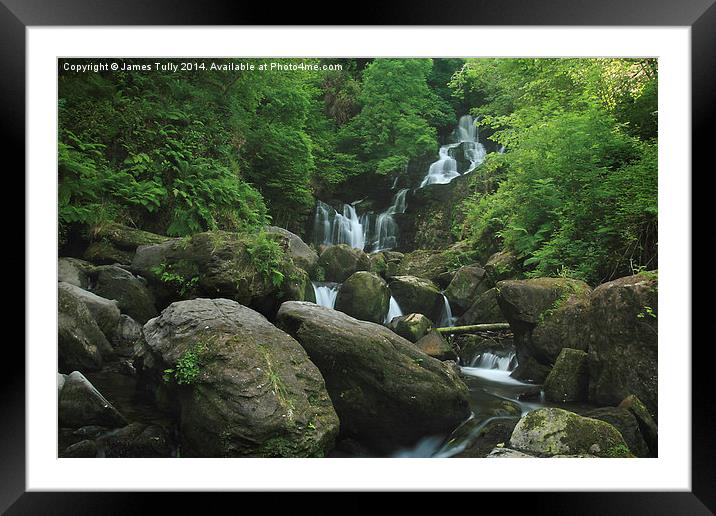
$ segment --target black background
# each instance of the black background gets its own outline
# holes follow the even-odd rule
[[[4,285],[16,310],[33,310],[24,304],[24,284],[12,289],[7,279],[21,280],[15,270],[25,267],[25,227],[17,220],[22,212],[16,205],[8,217],[9,197],[19,199],[24,191],[25,81],[25,27],[41,25],[438,25],[513,25],[691,26],[692,36],[692,145],[694,173],[683,180],[691,182],[696,175],[714,171],[711,128],[714,124],[716,97],[716,5],[713,0],[460,0],[419,0],[376,3],[364,2],[271,2],[152,0],[0,0],[0,125],[4,133],[0,141],[0,162],[5,200],[6,224],[23,233],[13,240],[6,234]],[[6,312],[2,344],[0,383],[0,510],[12,514],[94,514],[98,515],[188,512],[195,503],[199,512],[261,512],[278,509],[281,501],[289,502],[292,511],[338,512],[381,509],[404,512],[404,507],[363,505],[353,499],[349,505],[324,499],[306,501],[307,492],[287,495],[198,493],[25,493],[25,359],[19,336],[10,330],[23,327]],[[628,515],[714,514],[716,507],[716,449],[714,445],[714,416],[710,354],[713,338],[708,338],[692,347],[692,492],[594,493],[471,493],[460,496],[452,492],[446,505],[437,506],[432,510],[477,513],[507,510],[529,514]],[[670,342],[668,352],[686,352],[692,342]],[[426,493],[409,493],[410,500],[422,504]],[[669,356],[662,351],[662,361]],[[703,311],[714,309],[707,304]]]

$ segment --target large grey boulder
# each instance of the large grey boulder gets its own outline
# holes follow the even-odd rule
[[[453,348],[443,335],[433,329],[415,343],[416,347],[429,356],[430,356],[439,360],[457,360],[457,354]]]
[[[264,229],[269,233],[277,235],[282,238],[284,246],[289,257],[293,260],[294,264],[305,271],[310,275],[313,273],[318,261],[318,254],[312,249],[297,235],[283,228],[272,226],[268,226]]]
[[[434,324],[429,318],[422,314],[415,313],[411,313],[406,315],[395,317],[386,326],[402,337],[412,342],[417,342],[433,328]]]
[[[384,326],[355,319],[341,312],[305,302],[285,302],[277,313],[277,325],[297,339],[326,378],[326,385],[341,422],[342,434],[383,449],[393,450],[398,445],[410,445],[426,435],[446,435],[470,415],[467,387],[450,366],[423,353],[412,344]]]
[[[60,257],[58,260],[58,282],[63,282],[71,284],[84,289],[88,289],[90,285],[90,276],[93,269],[93,265],[86,261],[75,258],[67,257]]]
[[[320,372],[311,362],[303,348],[291,337],[271,324],[264,316],[230,299],[199,299],[172,303],[159,317],[149,321],[144,328],[147,349],[153,354],[152,368],[164,374],[164,381],[179,406],[182,456],[207,457],[293,457],[322,456],[333,446],[339,424]]]
[[[551,401],[562,403],[577,401],[585,401],[587,397],[588,380],[587,361],[587,353],[583,351],[569,348],[563,348],[545,381],[544,386],[545,397]]]
[[[99,266],[94,269],[95,282],[92,292],[106,299],[116,300],[120,311],[142,324],[157,315],[154,297],[144,282],[123,268],[111,265]]]
[[[586,417],[597,419],[607,422],[614,426],[619,431],[633,454],[638,457],[649,457],[649,449],[643,437],[637,420],[631,412],[624,408],[612,407],[603,407],[591,410],[583,414]]]
[[[384,280],[375,274],[364,271],[353,273],[341,286],[336,297],[335,309],[343,312],[357,319],[379,323],[383,322],[388,311],[390,298],[390,292]]]
[[[68,375],[60,392],[58,412],[60,427],[78,428],[89,425],[97,425],[112,428],[123,426],[127,423],[125,419],[109,401],[77,370]]]
[[[324,281],[337,282],[341,283],[357,271],[369,271],[371,267],[370,259],[364,251],[350,247],[346,243],[332,246],[326,248],[321,254],[318,261],[318,269],[319,280]]]
[[[509,447],[520,452],[541,456],[578,455],[586,454],[601,457],[629,457],[633,456],[619,431],[607,422],[580,416],[574,413],[556,408],[542,408],[530,412],[519,420],[510,438]]]
[[[505,318],[501,310],[497,301],[497,288],[492,288],[477,296],[470,307],[458,318],[456,325],[461,326],[488,323],[504,322]]]
[[[616,405],[629,395],[635,395],[645,404],[652,416],[657,417],[658,365],[658,324],[657,320],[658,306],[658,281],[656,273],[650,272],[622,278],[601,285],[595,289],[591,297],[588,318],[591,333],[589,343],[589,372],[590,378],[589,399],[598,405]]]
[[[453,311],[456,315],[460,315],[470,308],[478,296],[489,290],[491,284],[488,280],[485,269],[476,265],[464,266],[458,269],[444,293],[451,305]]]
[[[97,324],[107,338],[111,338],[112,334],[118,323],[120,318],[120,310],[118,304],[115,300],[110,300],[71,284],[60,282],[58,285],[59,290],[65,290],[85,304]]]
[[[127,265],[131,263],[136,249],[142,245],[158,244],[168,240],[168,237],[115,223],[109,223],[94,227],[92,233],[92,242],[85,251],[84,258],[89,261],[98,264],[112,264],[117,263]]]
[[[58,364],[60,372],[70,372],[76,370],[92,371],[101,369],[103,362],[103,353],[107,356],[111,355],[112,348],[82,300],[67,288],[58,288]]]
[[[390,280],[389,287],[392,295],[396,300],[404,313],[419,313],[424,315],[433,321],[439,321],[444,307],[444,299],[441,293],[432,281],[412,276],[395,276]]]

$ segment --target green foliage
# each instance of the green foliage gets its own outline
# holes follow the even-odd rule
[[[471,61],[452,81],[453,88],[479,91],[485,100],[483,105],[473,110],[482,123],[495,131],[491,138],[507,147],[507,153],[500,155],[491,155],[476,180],[490,174],[500,174],[496,192],[475,194],[463,203],[464,221],[460,233],[486,254],[495,241],[521,257],[529,276],[549,276],[569,271],[570,276],[596,283],[629,273],[631,263],[656,266],[657,206],[657,148],[655,140],[639,138],[652,133],[643,117],[633,123],[623,106],[639,103],[641,111],[656,111],[655,74],[650,74],[652,60],[491,59]]]
[[[268,233],[262,231],[254,235],[248,240],[246,248],[252,264],[263,276],[268,281],[270,281],[273,286],[278,287],[282,285],[285,278],[284,274],[281,270],[285,255],[284,251],[279,243]]]
[[[204,357],[208,348],[206,342],[199,342],[190,349],[186,350],[179,358],[174,368],[168,368],[163,371],[163,379],[166,383],[173,381],[180,385],[191,385],[195,383],[201,371],[201,366],[204,365]]]
[[[199,278],[196,273],[190,275],[185,271],[181,271],[177,270],[186,268],[180,265],[176,267],[171,264],[167,264],[163,262],[157,266],[152,268],[151,272],[157,276],[159,280],[176,289],[182,297],[187,296],[194,288],[198,284]]]

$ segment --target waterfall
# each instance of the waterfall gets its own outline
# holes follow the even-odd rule
[[[367,235],[367,241],[371,241],[372,251],[378,251],[392,249],[397,246],[398,226],[393,216],[395,214],[405,213],[406,207],[406,196],[409,189],[402,189],[394,195],[391,205],[383,212],[376,216],[375,231],[371,236]]]
[[[511,372],[516,366],[516,355],[513,351],[506,356],[500,356],[489,352],[485,352],[474,357],[470,364],[471,367],[486,369],[494,369]]]
[[[404,315],[395,298],[391,295],[390,299],[389,308],[388,312],[384,321],[385,325],[391,322],[393,318]]]
[[[334,308],[340,284],[339,283],[321,282],[312,282],[317,304],[329,308]]]
[[[455,322],[457,318],[453,316],[450,305],[449,301],[443,293],[444,304],[443,309],[438,327],[447,327],[454,326]]]
[[[363,249],[365,246],[365,236],[363,224],[365,220],[358,217],[355,207],[350,204],[343,204],[343,214],[339,213],[330,206],[321,201],[317,201],[314,219],[314,242],[318,245],[326,245],[347,244],[354,248]]]
[[[479,141],[479,133],[472,116],[463,114],[453,134],[454,142],[441,146],[439,150],[439,159],[430,165],[429,169],[420,186],[421,188],[430,184],[445,184],[450,182],[455,178],[461,175],[457,167],[457,162],[451,154],[452,149],[462,145],[464,157],[470,164],[464,175],[472,171],[485,161],[486,151],[484,146]]]

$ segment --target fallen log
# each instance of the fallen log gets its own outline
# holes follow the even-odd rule
[[[505,322],[503,323],[491,323],[449,327],[436,328],[437,331],[442,334],[460,334],[473,333],[483,331],[488,331],[505,330],[510,329],[510,324]]]

